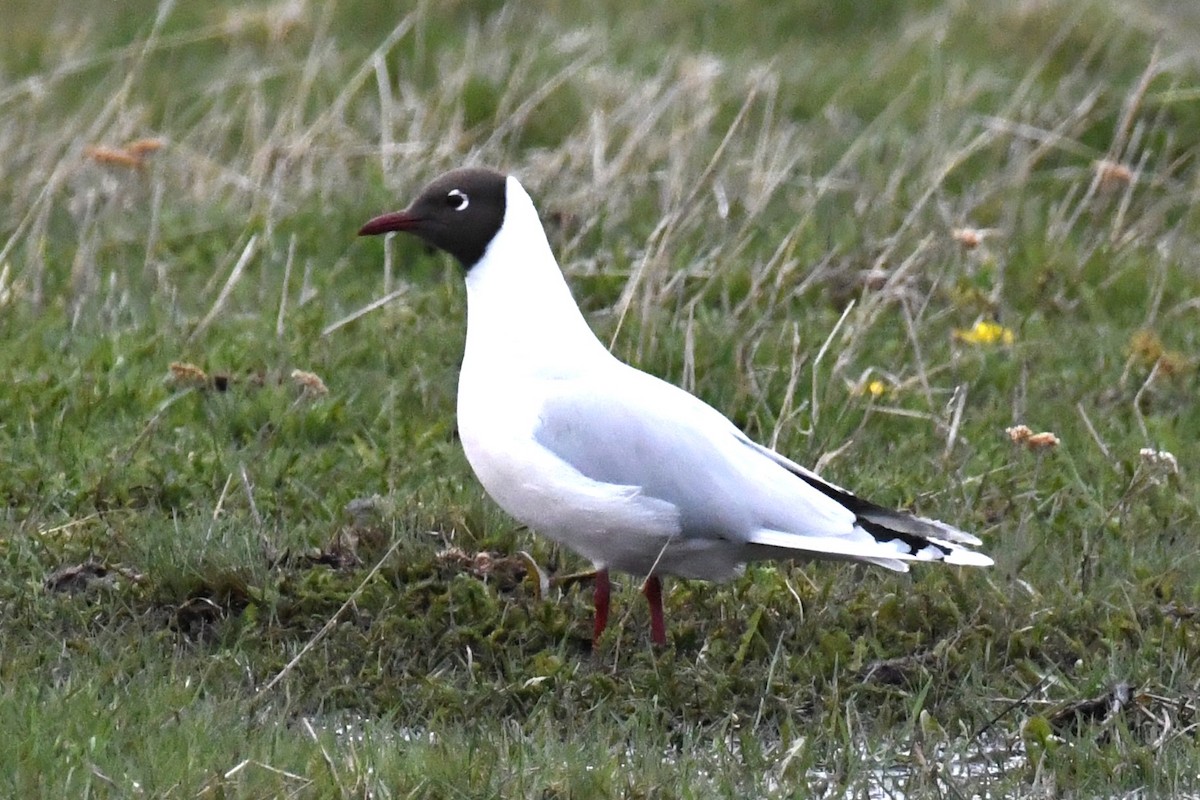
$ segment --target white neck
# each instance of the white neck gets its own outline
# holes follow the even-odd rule
[[[551,250],[532,200],[514,177],[509,176],[506,185],[506,206],[503,224],[481,259],[467,272],[468,326],[462,376],[499,369],[507,373],[554,375],[569,374],[599,359],[612,359],[583,318]]]

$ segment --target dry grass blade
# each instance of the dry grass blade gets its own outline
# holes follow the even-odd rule
[[[330,335],[346,325],[351,323],[401,297],[407,293],[408,287],[401,287],[328,325],[321,332],[321,336],[325,337]]]
[[[188,340],[193,341],[203,333],[222,311],[231,294],[240,280],[246,268],[257,251],[260,236],[256,233],[250,236],[230,274],[213,304],[191,333]]]

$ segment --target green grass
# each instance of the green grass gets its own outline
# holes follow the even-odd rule
[[[410,11],[349,0],[330,4],[8,3],[0,40],[0,604],[0,792],[2,796],[303,797],[1196,796],[1200,789],[1196,718],[1200,668],[1200,490],[1199,360],[1200,18],[1184,3],[1033,3],[671,4],[653,12],[615,1],[536,9],[497,3],[422,4]],[[618,592],[616,624],[593,655],[587,586],[536,592],[519,551],[553,575],[586,566],[510,521],[481,492],[460,451],[452,418],[466,307],[457,268],[413,241],[356,240],[354,230],[371,215],[403,206],[429,177],[469,161],[515,171],[537,201],[579,302],[618,356],[694,390],[749,432],[865,495],[978,531],[998,565],[989,571],[919,568],[907,576],[830,564],[757,566],[726,586],[672,580],[666,601],[671,649],[651,650],[646,610],[631,581]],[[1059,436],[1059,447],[1036,453],[1011,444],[1005,429],[1020,423]],[[137,167],[95,153],[150,137],[162,145]],[[980,320],[1003,324],[1013,342],[986,346],[963,336]],[[292,371],[315,372],[329,394],[304,394]],[[171,379],[176,361],[204,369],[209,381]],[[1177,474],[1139,453],[1145,448],[1174,454]],[[397,298],[358,319],[350,315],[399,288]],[[978,248],[961,243],[961,228],[984,230]]]

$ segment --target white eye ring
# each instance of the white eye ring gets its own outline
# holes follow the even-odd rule
[[[461,211],[466,209],[469,205],[469,199],[467,195],[458,189],[453,189],[447,195],[447,200],[449,207],[456,211]]]

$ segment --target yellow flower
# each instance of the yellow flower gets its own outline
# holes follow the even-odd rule
[[[867,396],[873,399],[877,399],[895,391],[895,387],[890,381],[878,378],[872,378],[868,377],[871,371],[869,370],[857,381],[847,381],[846,384],[851,396]]]
[[[988,346],[999,344],[1012,345],[1016,339],[1013,331],[995,322],[980,320],[969,330],[955,329],[954,336],[957,340],[970,344]]]

